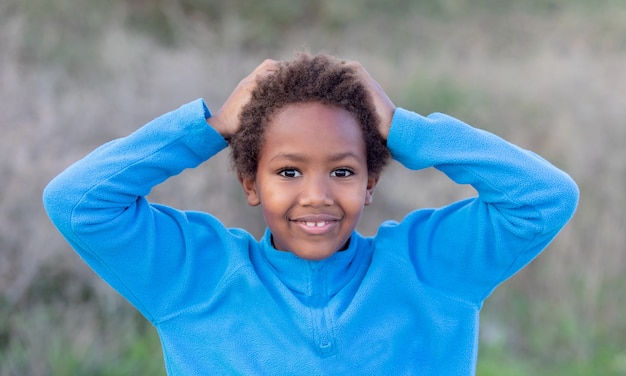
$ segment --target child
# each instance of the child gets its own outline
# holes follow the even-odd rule
[[[237,86],[227,101],[213,117],[201,99],[159,117],[127,137],[103,145],[54,179],[44,191],[44,202],[51,219],[86,262],[151,321],[160,335],[168,375],[236,374],[241,375],[472,375],[476,368],[479,310],[494,288],[529,263],[552,240],[573,215],[578,201],[578,188],[568,176],[538,156],[444,114],[433,114],[427,117],[396,107],[359,63],[341,61],[329,56],[300,54],[288,62],[265,61]],[[260,205],[268,228],[259,242],[243,229],[225,228],[218,219],[206,213],[178,210],[146,201],[145,197],[154,186],[187,168],[195,167],[226,147],[230,143],[233,164],[249,205]],[[390,156],[412,170],[434,166],[459,184],[472,184],[480,195],[441,208],[415,210],[400,222],[383,222],[375,237],[363,237],[354,230],[364,207],[370,203],[380,174]]]

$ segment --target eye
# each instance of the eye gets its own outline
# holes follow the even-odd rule
[[[348,168],[340,168],[331,172],[331,176],[343,178],[344,177],[348,177],[354,174],[354,171]]]
[[[301,174],[297,169],[293,168],[284,168],[278,172],[279,175],[288,178],[295,178],[301,176]]]

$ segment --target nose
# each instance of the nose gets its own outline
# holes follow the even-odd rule
[[[303,182],[304,183],[299,198],[299,204],[302,206],[318,207],[329,206],[333,204],[333,199],[331,183],[328,176],[313,176],[309,175]]]

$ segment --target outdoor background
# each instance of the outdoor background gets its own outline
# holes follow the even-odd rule
[[[574,177],[582,192],[578,214],[553,243],[534,263],[500,287],[487,301],[482,313],[478,375],[626,375],[626,2],[622,0],[353,0],[278,0],[266,2],[247,0],[0,0],[0,375],[163,375],[162,354],[154,329],[82,263],[51,225],[41,207],[41,190],[52,177],[101,143],[127,134],[153,118],[201,96],[216,111],[237,83],[265,58],[290,58],[295,50],[325,51],[362,62],[398,105],[425,114],[435,111],[446,112],[541,154]],[[230,226],[244,227],[258,235],[264,227],[259,211],[246,205],[224,153],[154,190],[151,199],[183,208],[211,211]],[[474,193],[468,187],[457,187],[434,169],[414,173],[394,164],[386,171],[372,207],[367,209],[359,230],[370,236],[382,219],[401,219],[411,209],[442,205]]]

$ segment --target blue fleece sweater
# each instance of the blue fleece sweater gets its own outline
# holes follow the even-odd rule
[[[308,261],[272,248],[269,230],[259,242],[243,229],[228,229],[210,214],[180,210],[147,202],[145,197],[154,186],[187,168],[195,167],[227,146],[223,138],[204,121],[211,113],[200,99],[158,118],[128,136],[103,145],[56,177],[44,191],[44,204],[54,224],[87,263],[130,302],[155,326],[161,339],[167,371],[171,375],[239,374],[244,375],[470,375],[475,372],[479,311],[485,298],[501,283],[531,261],[549,243],[572,216],[578,201],[578,188],[568,176],[538,156],[448,116],[439,113],[426,117],[398,108],[394,114],[388,144],[394,158],[412,170],[434,166],[459,184],[471,184],[480,195],[441,208],[416,210],[400,222],[385,222],[374,237],[364,237],[354,232],[348,249],[321,261]]]

